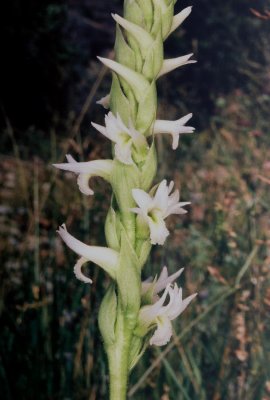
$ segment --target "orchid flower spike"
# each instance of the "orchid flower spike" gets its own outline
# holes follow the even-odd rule
[[[119,114],[115,117],[111,111],[105,117],[105,127],[101,125],[92,122],[93,127],[94,127],[101,133],[115,143],[115,154],[117,159],[123,163],[129,165],[134,163],[132,157],[132,150],[133,146],[136,150],[145,149],[148,147],[147,142],[144,136],[136,130],[130,122],[129,129],[125,126]]]
[[[148,280],[142,282],[142,294],[145,294],[149,289],[153,291],[152,292],[154,296],[156,295],[163,290],[169,285],[173,283],[182,273],[184,270],[184,268],[179,269],[178,271],[173,274],[169,276],[167,267],[165,266],[164,266],[158,279],[146,279]]]
[[[188,212],[182,208],[191,202],[179,202],[180,195],[178,190],[171,193],[175,182],[171,182],[167,187],[167,181],[163,180],[159,185],[154,196],[154,197],[140,189],[133,189],[132,192],[133,197],[139,208],[132,208],[131,211],[138,214],[149,227],[151,243],[163,245],[169,233],[164,220],[171,214],[184,214]]]
[[[190,133],[194,132],[195,128],[190,126],[185,126],[185,125],[192,117],[192,113],[191,113],[175,121],[160,120],[156,120],[154,124],[154,134],[166,133],[171,135],[173,140],[172,144],[172,148],[173,150],[177,149],[179,142],[179,138],[180,134],[189,133]]]
[[[68,163],[54,164],[52,165],[59,169],[72,172],[78,174],[77,182],[80,190],[83,194],[88,195],[93,195],[94,191],[90,188],[88,183],[90,178],[93,176],[101,177],[110,183],[110,177],[113,165],[113,160],[97,160],[86,162],[78,162],[70,155],[66,155]]]
[[[172,326],[171,321],[177,318],[186,308],[192,300],[196,297],[197,293],[191,295],[183,300],[182,297],[182,288],[178,288],[176,283],[173,287],[169,284],[168,284],[161,298],[158,299],[154,304],[150,305],[143,306],[140,311],[139,316],[139,325],[144,326],[147,331],[151,330],[154,325],[158,326],[150,340],[150,345],[162,346],[168,343],[172,335]],[[169,303],[165,306],[166,301],[169,294]]]
[[[92,283],[91,279],[86,277],[81,270],[83,264],[90,261],[96,264],[102,268],[115,280],[117,268],[119,260],[119,254],[114,250],[105,247],[89,246],[78,240],[68,233],[68,232],[64,223],[63,225],[59,227],[58,233],[67,246],[80,256],[80,258],[77,262],[74,268],[74,273],[77,278],[85,283]]]

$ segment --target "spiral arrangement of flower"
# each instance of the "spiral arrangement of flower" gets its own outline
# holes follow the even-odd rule
[[[182,269],[170,276],[165,266],[159,278],[145,282],[141,282],[141,273],[153,245],[163,245],[169,234],[165,219],[172,214],[183,214],[187,212],[185,208],[190,202],[180,202],[178,190],[173,191],[174,183],[165,181],[153,186],[153,182],[157,172],[157,157],[154,138],[158,134],[168,134],[172,136],[172,149],[178,148],[180,134],[193,132],[195,128],[185,125],[193,115],[189,114],[175,121],[156,120],[157,102],[156,82],[163,75],[181,66],[196,62],[191,59],[191,54],[172,59],[164,59],[164,42],[168,36],[178,28],[191,12],[191,7],[186,8],[174,17],[174,6],[177,0],[124,0],[124,17],[115,14],[111,15],[116,22],[115,60],[98,57],[100,61],[112,70],[112,84],[110,93],[98,102],[105,108],[110,110],[106,116],[104,126],[92,123],[93,127],[112,142],[112,159],[83,162],[76,162],[71,155],[67,155],[67,163],[55,164],[57,168],[75,173],[80,191],[85,195],[94,195],[88,183],[92,176],[102,177],[112,185],[112,200],[105,224],[107,247],[91,246],[85,244],[72,236],[63,224],[57,231],[69,248],[78,254],[79,258],[74,268],[75,276],[84,283],[92,283],[91,279],[83,274],[82,269],[83,265],[90,261],[104,269],[112,279],[100,307],[98,321],[109,363],[110,379],[110,400],[121,400],[126,398],[128,375],[143,354],[148,345],[164,346],[172,336],[172,321],[180,315],[197,294],[193,294],[183,300],[182,291],[174,281],[182,274]]]

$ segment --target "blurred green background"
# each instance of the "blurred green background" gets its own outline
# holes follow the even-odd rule
[[[198,291],[198,299],[174,324],[175,337],[167,347],[149,349],[131,376],[129,398],[136,400],[270,400],[270,287],[270,216],[270,150],[269,106],[270,102],[270,4],[268,0],[193,0],[193,13],[183,25],[166,43],[166,56],[171,57],[193,52],[198,63],[181,69],[167,76],[159,82],[159,118],[176,119],[188,112],[194,112],[193,124],[197,133],[183,137],[179,149],[172,153],[170,141],[163,137],[158,139],[159,163],[157,182],[164,177],[175,180],[184,201],[192,200],[192,207],[186,217],[168,220],[172,234],[164,246],[155,248],[145,269],[145,277],[159,273],[163,265],[167,265],[171,273],[181,266],[187,267],[179,283],[183,286],[185,295]],[[0,305],[0,378],[1,398],[5,400],[91,400],[108,398],[108,380],[106,360],[97,326],[97,312],[109,278],[91,264],[88,271],[94,282],[92,286],[84,285],[77,281],[73,274],[75,255],[64,247],[55,232],[58,225],[66,221],[73,235],[90,244],[104,244],[103,224],[110,201],[110,188],[97,179],[94,183],[95,197],[87,198],[79,193],[74,175],[53,170],[51,163],[63,161],[65,153],[70,153],[78,160],[106,159],[110,153],[110,144],[90,127],[90,121],[103,122],[104,111],[94,103],[109,91],[111,75],[96,61],[96,55],[108,56],[113,48],[115,27],[110,12],[122,13],[122,0],[38,0],[9,0],[1,10],[1,31],[0,166],[0,224],[1,234]],[[189,1],[181,0],[176,5],[177,11],[189,5]]]

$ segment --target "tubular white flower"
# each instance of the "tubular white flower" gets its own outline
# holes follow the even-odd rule
[[[110,104],[110,94],[107,94],[107,95],[103,97],[95,103],[100,105],[103,106],[104,109],[109,109],[110,107],[109,108]]]
[[[89,179],[94,176],[101,177],[110,183],[110,177],[113,165],[113,160],[97,160],[86,162],[78,162],[70,155],[66,155],[68,163],[54,164],[52,165],[55,167],[62,170],[73,172],[78,175],[77,182],[80,190],[83,194],[88,195],[93,195],[94,191],[89,187]]]
[[[179,269],[178,271],[173,274],[169,276],[167,267],[165,266],[164,266],[158,279],[146,279],[148,280],[142,282],[142,294],[146,293],[150,288],[152,289],[153,293],[154,296],[163,290],[169,285],[173,283],[182,273],[184,269],[184,268]]]
[[[114,250],[105,247],[91,246],[87,245],[82,242],[78,240],[68,233],[68,232],[64,223],[63,225],[59,227],[58,233],[67,246],[71,249],[82,258],[77,263],[75,266],[74,271],[79,280],[85,279],[82,276],[80,271],[82,264],[88,260],[96,264],[102,268],[115,280],[119,259],[119,253]]]
[[[176,30],[184,21],[190,14],[192,11],[192,6],[189,6],[181,11],[181,12],[174,16],[170,32],[169,32],[168,36]]]
[[[141,99],[142,93],[146,93],[150,86],[150,84],[146,78],[142,75],[127,67],[115,61],[106,58],[98,57],[97,57],[103,64],[119,75],[124,79],[127,81],[127,82],[132,88],[137,101],[139,102]]]
[[[179,119],[174,121],[162,120],[157,120],[155,121],[153,131],[154,129],[154,134],[157,134],[164,133],[172,135],[173,142],[172,143],[172,149],[174,150],[178,147],[180,134],[189,133],[190,133],[194,132],[195,128],[190,126],[185,126],[185,125],[192,117],[192,113],[191,113]]]
[[[133,164],[132,155],[132,145],[138,150],[143,148],[147,148],[147,142],[145,138],[142,134],[135,130],[131,123],[130,124],[129,129],[125,126],[119,114],[118,113],[116,118],[111,111],[105,117],[105,127],[101,125],[92,122],[92,125],[101,133],[115,143],[115,154],[117,159],[123,163],[128,165]]]
[[[172,181],[167,187],[167,181],[163,180],[159,185],[153,198],[151,195],[140,189],[133,189],[132,192],[133,197],[139,208],[132,208],[131,211],[140,215],[145,222],[149,226],[151,243],[163,245],[169,233],[169,232],[164,221],[170,214],[184,214],[188,212],[182,208],[191,202],[179,202],[180,195],[178,190],[171,194],[174,184]]]
[[[171,321],[178,317],[186,308],[192,300],[196,297],[197,293],[191,295],[183,300],[182,297],[182,290],[175,283],[173,287],[169,284],[166,288],[161,298],[157,300],[154,304],[145,306],[142,307],[139,314],[139,323],[147,329],[150,330],[154,325],[158,326],[150,340],[150,345],[162,346],[168,343],[172,335],[172,326]],[[165,307],[164,305],[167,299],[167,295],[169,295],[169,302]]]
[[[178,57],[176,58],[168,59],[164,60],[162,67],[158,75],[158,78],[178,68],[179,67],[189,64],[195,63],[198,61],[194,60],[190,60],[190,59],[193,55],[193,53],[187,55]]]

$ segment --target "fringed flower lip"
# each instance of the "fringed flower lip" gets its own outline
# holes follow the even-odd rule
[[[111,111],[105,117],[105,126],[100,125],[92,122],[92,126],[96,129],[102,134],[109,139],[115,144],[115,155],[118,160],[125,164],[129,165],[134,164],[132,157],[132,149],[134,148],[140,151],[149,148],[145,137],[141,133],[136,130],[130,121],[129,127],[126,127],[118,113],[116,117]]]
[[[77,162],[72,156],[68,154],[66,156],[68,163],[53,164],[53,166],[59,169],[67,171],[73,172],[78,175],[77,182],[80,190],[83,194],[88,195],[93,195],[94,191],[89,187],[89,181],[91,177],[101,177],[110,183],[110,178],[113,165],[113,160],[97,160],[85,162]]]
[[[68,247],[81,257],[80,258],[75,265],[74,270],[75,276],[80,280],[85,283],[92,283],[91,279],[87,277],[82,273],[81,268],[85,263],[90,261],[96,264],[106,271],[113,279],[115,279],[118,265],[119,261],[119,253],[112,249],[104,247],[94,246],[90,246],[85,244],[74,237],[68,232],[65,223],[58,228],[57,232]]]
[[[151,195],[140,189],[133,189],[132,192],[133,197],[138,206],[137,208],[132,208],[131,211],[139,215],[148,226],[150,230],[150,239],[152,244],[158,244],[163,245],[169,233],[164,220],[171,214],[186,214],[187,212],[183,207],[190,204],[190,202],[179,202],[180,196],[178,189],[171,194],[174,184],[173,180],[168,186],[166,180],[163,180],[158,186],[153,197]]]

